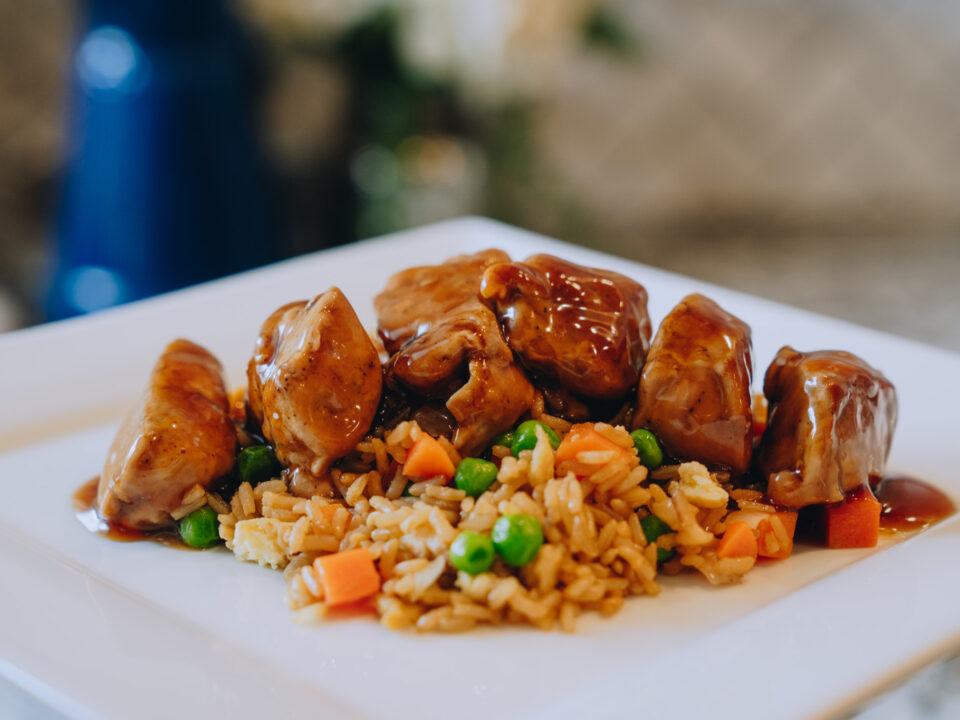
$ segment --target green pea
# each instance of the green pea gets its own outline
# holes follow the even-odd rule
[[[491,446],[500,446],[511,447],[515,437],[515,431],[511,430],[508,430],[496,436],[491,442]]]
[[[517,457],[522,450],[534,449],[537,441],[536,428],[541,427],[547,434],[551,446],[555,451],[559,446],[560,442],[560,438],[555,431],[540,421],[529,420],[522,423],[517,427],[511,447],[512,454]]]
[[[495,556],[494,544],[489,537],[472,531],[462,531],[451,545],[449,553],[450,562],[456,569],[461,570],[471,575],[476,575],[490,569]]]
[[[650,514],[640,520],[640,524],[647,541],[648,542],[654,542],[662,535],[673,532],[672,528],[665,522],[656,515]]]
[[[633,440],[640,462],[649,469],[653,469],[660,466],[663,461],[663,453],[656,438],[653,433],[645,429],[638,429],[631,432],[630,435]]]
[[[654,542],[662,535],[673,532],[671,527],[656,515],[650,514],[639,521],[644,534],[648,542]],[[657,559],[658,563],[663,563],[672,559],[676,553],[675,549],[667,550],[663,548],[657,548]]]
[[[503,560],[508,564],[517,567],[525,565],[531,561],[536,556],[543,541],[543,534],[540,522],[534,516],[527,514],[511,514],[502,516],[495,523],[491,534],[494,547]]]
[[[244,448],[238,453],[236,463],[241,482],[248,482],[252,485],[256,485],[279,475],[282,468],[271,448],[265,445],[257,445]]]
[[[674,549],[667,550],[663,548],[657,547],[657,563],[664,563],[669,561],[674,558],[676,554],[676,550]]]
[[[457,488],[464,491],[472,497],[476,498],[483,494],[496,479],[498,474],[498,468],[494,463],[477,458],[468,457],[461,460],[456,469],[453,479]]]
[[[216,512],[207,505],[194,511],[183,518],[179,524],[180,535],[184,543],[191,547],[198,548],[206,548],[220,541],[218,529],[219,524]]]

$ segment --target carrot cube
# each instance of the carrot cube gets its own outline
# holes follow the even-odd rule
[[[380,590],[380,576],[374,563],[373,557],[367,548],[362,547],[319,557],[313,563],[323,585],[326,604],[330,607],[351,603],[373,595]]]
[[[826,542],[827,548],[867,548],[876,546],[879,538],[879,523],[882,507],[880,503],[867,488],[863,487],[851,492],[843,502],[825,508],[825,522]]]
[[[557,462],[574,461],[581,452],[600,451],[614,451],[625,454],[627,450],[605,437],[595,430],[592,423],[583,423],[572,426],[561,442],[556,451],[555,457]]]
[[[403,473],[408,477],[425,479],[442,476],[448,481],[453,477],[455,470],[453,463],[443,446],[433,437],[425,433],[411,446],[403,467]]]
[[[718,558],[749,557],[756,559],[758,552],[758,544],[753,529],[744,521],[735,521],[729,525],[717,545],[716,554]]]

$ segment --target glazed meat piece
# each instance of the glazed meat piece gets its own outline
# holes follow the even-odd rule
[[[593,422],[600,422],[627,425],[634,415],[635,395],[610,399],[592,399],[577,395],[565,388],[543,377],[534,375],[531,379],[534,388],[543,397],[543,411],[572,423]]]
[[[397,273],[390,278],[386,287],[374,300],[379,326],[379,333],[389,354],[393,354],[407,341],[427,331],[433,324],[447,313],[465,302],[476,298],[480,288],[480,280],[484,270],[491,265],[510,261],[509,255],[499,250],[490,249],[474,254],[454,257],[439,265],[415,267]]]
[[[541,377],[534,377],[532,381],[536,389],[543,397],[545,410],[550,414],[573,423],[588,422],[594,415],[590,406],[582,399],[566,388]],[[609,418],[603,417],[604,421]]]
[[[98,486],[97,503],[100,517],[130,529],[149,530],[164,527],[174,523],[170,513],[180,507],[183,494],[197,484],[206,487],[232,469],[236,446],[236,431],[228,415],[229,407],[220,364],[207,350],[187,340],[178,339],[168,345],[154,367],[147,388],[138,405],[122,425],[110,449]]]
[[[752,380],[751,333],[747,325],[702,295],[692,294],[683,299],[663,321],[654,339],[641,377],[633,426],[647,428],[658,436],[669,454],[680,460],[694,460],[726,467],[736,473],[745,473],[749,466],[752,446],[751,384]]]
[[[352,307],[339,289],[335,287],[308,302],[295,302],[279,308],[264,323],[248,368],[250,410],[282,463],[299,471],[292,475],[294,493],[311,496],[331,463],[349,452],[369,429],[376,413],[382,389],[382,370],[377,351],[358,319]]]
[[[624,396],[636,385],[650,341],[651,327],[647,309],[647,293],[641,285],[618,273],[579,266],[549,255],[535,255],[520,263],[503,263],[491,266],[484,273],[480,294],[494,309],[502,325],[507,342],[525,367],[585,398],[610,399]]]
[[[897,399],[894,387],[883,375],[855,355],[840,351],[799,352],[785,346],[778,353],[765,375],[764,392],[770,404],[767,426],[757,450],[755,465],[768,481],[767,493],[776,504],[797,508],[815,504],[841,501],[846,493],[867,482],[869,477],[883,475],[897,417]]]
[[[464,453],[473,454],[483,449],[495,435],[511,427],[518,418],[531,407],[536,399],[536,393],[523,372],[514,363],[512,353],[504,341],[496,319],[491,310],[477,300],[471,300],[448,312],[427,331],[406,344],[394,355],[388,367],[388,380],[424,397],[445,399],[446,407],[457,423],[453,438],[454,445]]]

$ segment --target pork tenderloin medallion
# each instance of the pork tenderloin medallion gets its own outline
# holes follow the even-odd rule
[[[413,267],[392,275],[384,289],[375,297],[374,304],[378,319],[378,331],[388,353],[392,355],[405,343],[426,332],[455,308],[478,297],[482,275],[485,269],[493,264],[510,262],[509,255],[497,249],[489,249],[473,254],[453,257],[438,265]]]
[[[616,399],[628,395],[637,382],[650,343],[651,325],[647,310],[647,293],[640,284],[618,273],[585,267],[545,254],[530,256],[524,262],[495,264],[485,270],[480,290],[481,296],[494,310],[503,328],[505,339],[524,367],[581,397],[591,399]]]
[[[871,476],[883,476],[897,419],[898,404],[895,389],[889,380],[859,357],[844,351],[820,351],[803,353],[785,345],[778,353],[766,373],[764,391],[770,405],[767,425],[756,452],[755,466],[768,481],[767,494],[777,504],[794,508],[842,501],[846,493],[868,483]]]
[[[387,380],[426,399],[441,399],[456,422],[452,440],[454,445],[466,455],[481,452],[497,434],[510,428],[537,401],[537,394],[526,376],[514,361],[513,355],[504,340],[493,312],[475,298],[449,311],[427,331],[404,345],[393,357],[387,367]]]
[[[725,467],[738,474],[746,472],[750,463],[752,448],[751,384],[752,380],[751,337],[750,327],[705,296],[693,294],[684,298],[663,320],[655,337],[640,379],[637,407],[632,426],[648,428],[658,436],[668,454],[679,460],[693,460]]]
[[[230,471],[233,465],[237,441],[236,430],[229,416],[228,398],[219,361],[200,345],[179,338],[168,345],[154,367],[146,390],[139,403],[123,423],[111,447],[98,484],[97,505],[100,518],[134,530],[153,530],[173,525],[171,513],[179,507],[184,493],[197,484],[206,487]]]
[[[297,495],[308,496],[314,494],[331,463],[350,452],[369,430],[375,416],[382,390],[382,367],[377,350],[361,324],[349,302],[338,288],[334,287],[309,301],[294,302],[279,308],[264,322],[248,367],[248,404],[252,415],[273,447],[279,462],[298,472],[292,473],[292,489]]]

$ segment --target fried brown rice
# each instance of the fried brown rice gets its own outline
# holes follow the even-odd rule
[[[633,441],[624,427],[596,422],[593,429],[628,452],[581,451],[574,459],[558,462],[545,432],[539,428],[536,447],[513,457],[507,447],[493,446],[492,458],[499,466],[497,480],[476,500],[438,478],[412,482],[401,469],[409,449],[423,432],[415,422],[405,421],[381,438],[369,437],[359,443],[352,457],[330,472],[329,493],[306,499],[292,495],[279,477],[256,486],[243,482],[227,503],[218,496],[190,490],[183,498],[184,515],[205,501],[219,513],[220,535],[237,558],[284,572],[287,603],[300,621],[318,621],[327,614],[323,586],[313,561],[324,554],[365,546],[376,561],[382,588],[371,603],[386,628],[428,631],[463,631],[480,624],[516,623],[574,631],[577,616],[586,610],[614,615],[629,596],[660,594],[659,573],[675,574],[692,567],[714,584],[736,582],[755,565],[752,557],[717,558],[715,547],[724,530],[730,492],[743,509],[753,501],[749,491],[732,491],[723,474],[712,474],[697,461],[658,469],[653,479],[633,452]],[[498,517],[514,512],[535,516],[543,526],[544,542],[533,562],[515,569],[497,560],[489,571],[473,576],[453,568],[448,559],[451,544],[462,530],[489,533]],[[648,543],[640,520],[653,513],[672,530]],[[565,421],[544,414],[539,419],[562,435],[571,428]],[[451,443],[439,439],[455,465],[461,458]],[[673,556],[658,566],[658,549]]]

